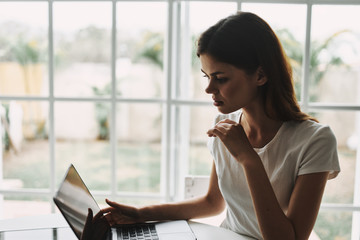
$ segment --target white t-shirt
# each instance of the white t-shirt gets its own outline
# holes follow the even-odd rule
[[[329,179],[336,177],[340,170],[337,151],[337,145],[335,137],[330,128],[313,121],[308,120],[301,122],[293,122],[295,121],[284,122],[273,139],[267,145],[262,148],[255,148],[263,163],[278,201],[282,209],[286,213],[293,188],[298,175],[328,171],[330,172]],[[219,187],[227,206],[227,216],[221,226],[238,233],[258,239],[262,239],[254,210],[252,201],[246,179],[241,165],[235,160],[219,138],[215,137],[209,139],[208,146],[214,159],[218,178]],[[241,110],[238,111],[230,114],[221,114],[216,119],[216,123],[224,119],[230,119],[238,123],[241,115]]]

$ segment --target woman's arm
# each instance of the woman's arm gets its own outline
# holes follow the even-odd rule
[[[315,223],[320,206],[323,194],[328,177],[329,173],[327,172],[317,173],[309,174],[298,176],[293,192],[290,199],[289,207],[287,213],[288,218],[290,219],[294,227],[296,235],[296,239],[308,239],[308,238]]]
[[[139,209],[140,214],[145,221],[150,220],[165,220],[188,219],[206,217],[214,215],[221,213],[225,206],[224,201],[221,194],[219,189],[218,184],[217,176],[214,164],[213,165],[209,185],[208,191],[206,195],[176,203],[172,203],[145,207]]]
[[[213,164],[208,191],[207,194],[201,197],[191,199],[175,203],[170,203],[148,206],[139,208],[123,205],[106,200],[110,207],[102,210],[111,225],[120,224],[140,222],[162,220],[171,220],[186,219],[206,217],[221,213],[225,206],[224,201],[218,186],[217,176],[214,164]]]
[[[253,202],[260,229],[264,239],[289,239],[304,240],[308,239],[316,220],[326,182],[328,177],[328,172],[309,174],[298,176],[291,196],[288,210],[286,215],[282,210],[278,202],[269,180],[261,162],[254,159],[252,164],[245,164],[243,165]]]

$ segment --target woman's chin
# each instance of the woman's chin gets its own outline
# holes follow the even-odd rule
[[[236,111],[239,109],[231,109],[223,107],[217,107],[218,111],[223,114],[228,114]]]

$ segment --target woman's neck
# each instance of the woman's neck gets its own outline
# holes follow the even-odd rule
[[[251,144],[255,148],[260,148],[264,146],[268,143],[273,139],[280,128],[283,122],[277,120],[271,119],[265,114],[265,111],[258,110],[252,111],[247,109],[243,109],[241,117],[240,122],[243,127],[246,134]]]

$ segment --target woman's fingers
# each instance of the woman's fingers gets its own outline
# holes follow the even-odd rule
[[[213,127],[215,128],[210,129],[207,134],[208,134],[209,137],[219,137],[224,133],[217,127]]]
[[[115,202],[111,201],[107,199],[105,199],[106,202],[110,207],[105,208],[101,209],[101,211],[100,212],[105,215],[111,212],[115,211],[119,211],[122,206],[122,205],[119,204]]]
[[[213,128],[209,129],[207,133],[209,137],[222,137],[220,136],[225,135],[234,123],[230,120],[228,120],[232,122],[229,122],[221,121],[214,126]]]
[[[91,235],[92,235],[93,229],[93,213],[91,209],[92,208],[88,208],[88,213],[85,224],[84,228],[81,234],[81,240],[89,240]]]
[[[119,224],[128,224],[135,223],[139,221],[139,216],[138,209],[130,206],[124,205],[111,201],[108,199],[105,200],[109,207],[105,208],[100,211],[105,215],[105,217],[111,226]]]
[[[88,208],[88,214],[86,220],[86,224],[91,224],[93,219],[93,213],[91,208]]]
[[[115,202],[108,200],[110,199],[105,199],[106,203],[110,206],[114,207],[118,207],[119,204]]]
[[[238,123],[234,121],[229,119],[225,119],[221,121],[219,122],[221,123],[225,123],[232,124],[236,124]]]
[[[93,222],[95,222],[99,220],[103,220],[105,217],[104,213],[101,211],[99,211],[93,218]]]
[[[108,200],[110,199],[105,199],[106,203],[111,207],[118,209],[123,209],[128,208],[128,206],[121,204],[120,204],[116,202]]]

